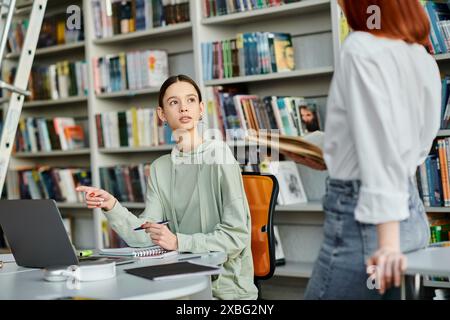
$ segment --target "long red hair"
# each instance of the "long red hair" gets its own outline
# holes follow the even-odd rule
[[[423,45],[429,45],[430,24],[424,9],[418,0],[343,0],[343,9],[351,28],[356,31],[363,31],[371,33],[375,35],[380,35],[391,38],[404,40],[409,43],[417,43]],[[380,9],[381,29],[369,29],[368,20],[374,12],[367,12],[369,7],[376,4]]]

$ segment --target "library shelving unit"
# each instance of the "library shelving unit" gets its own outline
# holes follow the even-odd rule
[[[74,152],[61,152],[26,154],[17,154],[11,161],[12,168],[24,165],[42,164],[54,166],[74,165],[90,167],[94,186],[100,186],[99,168],[108,166],[150,163],[161,155],[169,153],[172,147],[166,146],[131,148],[99,148],[96,134],[95,115],[109,111],[125,111],[133,107],[154,108],[157,104],[158,88],[123,91],[96,95],[93,89],[94,78],[92,64],[92,58],[134,50],[157,49],[167,50],[169,57],[169,74],[187,74],[196,80],[205,95],[207,86],[242,84],[246,86],[249,93],[264,96],[274,95],[301,96],[317,100],[321,117],[325,120],[327,95],[341,44],[340,11],[336,0],[306,0],[280,6],[208,18],[203,16],[202,0],[190,0],[190,22],[98,39],[95,38],[93,12],[90,0],[78,0],[83,12],[85,41],[76,45],[66,45],[38,50],[35,61],[61,61],[61,57],[86,59],[88,65],[90,89],[87,97],[66,98],[55,101],[35,101],[25,103],[23,111],[24,115],[73,116],[88,116],[90,149]],[[276,207],[275,223],[279,228],[281,240],[286,257],[286,265],[277,267],[271,283],[281,292],[298,292],[298,280],[305,281],[310,277],[323,237],[324,216],[321,199],[325,192],[326,173],[315,171],[299,165],[299,171],[309,202],[305,204]],[[234,38],[237,33],[255,31],[286,32],[292,34],[295,51],[296,70],[288,72],[203,81],[201,43]],[[80,213],[83,223],[74,223],[75,245],[80,248],[103,247],[103,225],[105,218],[100,209],[90,210],[77,203],[58,203],[60,210]],[[435,56],[443,70],[450,71],[450,54]],[[126,207],[138,215],[144,208],[144,203],[122,203]],[[450,208],[427,208],[427,212],[450,212]],[[14,63],[18,58],[14,55],[8,55],[8,63]],[[60,1],[50,0],[49,7],[60,5]],[[450,136],[450,130],[442,130],[439,136]],[[236,148],[246,147],[241,143],[237,143]]]
[[[8,175],[13,175],[12,171],[25,167],[44,166],[57,167],[71,167],[90,168],[90,148],[77,150],[42,152],[17,152],[11,156]],[[88,96],[76,96],[54,100],[26,101],[23,106],[21,117],[42,117],[50,119],[56,117],[88,117]],[[85,209],[81,203],[57,203],[63,218],[70,218],[72,232],[74,245],[79,248],[88,248],[94,246],[94,227],[92,223],[92,211]],[[56,45],[49,47],[36,49],[34,64],[49,65],[63,60],[76,61],[85,59],[85,41]],[[68,5],[75,4],[81,6],[83,0],[75,0],[71,1],[65,0],[49,0],[47,6],[46,17],[57,13],[65,13]],[[5,54],[2,66],[5,71],[18,64],[19,55],[15,53]],[[29,9],[17,8],[15,18],[29,18]],[[7,182],[6,186],[9,198],[16,197],[11,189],[11,185]],[[4,101],[2,111],[6,111],[8,103]]]

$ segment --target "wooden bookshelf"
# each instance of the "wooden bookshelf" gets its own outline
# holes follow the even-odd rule
[[[450,213],[450,207],[425,207],[426,212],[429,213]]]
[[[115,35],[107,38],[97,39],[92,42],[97,45],[112,44],[116,44],[124,42],[135,41],[139,41],[152,38],[171,36],[178,35],[188,34],[192,32],[192,22],[184,22],[186,23],[181,23],[167,26],[140,31],[125,34]]]
[[[283,206],[277,205],[276,207],[276,211],[279,212],[322,212],[323,210],[322,203],[318,201],[312,201],[314,202],[309,202],[301,204],[287,205]]]
[[[35,53],[35,57],[45,57],[51,55],[64,53],[65,54],[69,53],[72,51],[80,50],[84,49],[85,45],[85,41],[80,41],[80,42],[65,44],[42,48],[37,49]],[[5,56],[8,59],[17,59],[20,57],[20,53],[10,53]]]
[[[32,158],[53,157],[57,157],[76,156],[80,156],[89,155],[91,151],[87,148],[83,148],[85,149],[73,150],[62,150],[46,152],[42,151],[36,152],[18,152],[14,154],[13,153],[13,157],[18,158]]]
[[[450,135],[450,130],[448,129],[444,130],[440,130],[437,136],[438,137],[449,137]]]
[[[274,276],[279,277],[284,277],[305,278],[310,278],[312,274],[314,263],[310,262],[298,262],[286,261],[286,265],[276,266]]]
[[[207,25],[234,25],[242,22],[249,23],[267,19],[271,19],[294,15],[296,16],[304,14],[310,14],[318,11],[329,10],[330,8],[330,0],[310,0],[281,5],[280,6],[253,10],[237,13],[233,13],[225,15],[206,18],[202,18],[202,24]]]
[[[159,92],[159,88],[144,88],[146,89],[118,91],[114,92],[97,94],[96,97],[100,99],[124,98],[131,98],[137,96],[158,94]]]
[[[121,205],[126,208],[129,209],[145,209],[145,203],[137,203],[125,202],[121,202]]]
[[[57,204],[58,208],[67,209],[83,209],[92,210],[87,208],[86,204],[82,203],[73,203],[61,202],[57,202]]]
[[[438,288],[450,288],[450,282],[446,281],[439,281],[429,280],[428,277],[425,277],[423,281],[423,286],[427,287]]]
[[[304,70],[298,70],[287,72],[274,73],[259,75],[255,75],[238,77],[223,79],[218,79],[205,81],[205,86],[215,86],[235,84],[242,83],[250,83],[264,81],[269,81],[286,79],[305,78],[323,76],[331,76],[334,71],[334,67],[319,67],[321,68],[316,68]]]
[[[105,154],[110,154],[131,153],[152,152],[170,151],[171,149],[172,151],[173,145],[160,145],[162,146],[144,147],[132,147],[110,148],[99,148],[99,152]]]
[[[55,100],[42,100],[30,101],[24,102],[23,107],[24,108],[30,108],[43,107],[50,106],[63,105],[67,105],[77,103],[83,103],[87,102],[88,98],[87,96],[75,96],[73,97],[63,98]]]
[[[450,53],[445,53],[443,54],[439,54],[435,55],[435,59],[439,62],[443,62],[448,61],[450,60]]]

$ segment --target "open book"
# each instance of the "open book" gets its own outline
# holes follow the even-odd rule
[[[170,251],[166,250],[159,246],[155,245],[150,247],[140,248],[135,248],[129,247],[113,249],[101,249],[99,253],[100,255],[109,256],[122,256],[140,258],[164,258],[170,256],[176,255],[178,251]]]
[[[317,167],[324,169],[326,168],[322,150],[323,146],[324,133],[320,131],[316,131],[301,137],[297,136],[287,136],[263,130],[254,135],[249,135],[245,138],[250,141],[255,142],[262,145],[266,145],[283,153],[289,156],[295,156],[295,161],[304,165],[316,168]]]

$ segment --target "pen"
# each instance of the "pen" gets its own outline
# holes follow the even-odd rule
[[[169,220],[162,220],[164,221],[157,222],[157,224],[161,224],[166,225],[171,221]],[[142,226],[141,224],[141,226],[134,229],[134,231],[137,231],[145,229],[142,227]]]

